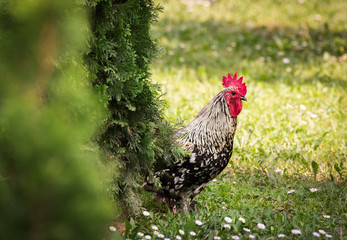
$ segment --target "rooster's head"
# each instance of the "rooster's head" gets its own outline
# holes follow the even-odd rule
[[[233,78],[229,73],[227,77],[223,76],[222,83],[224,88],[227,88],[224,90],[224,94],[226,101],[230,108],[230,113],[232,117],[235,117],[240,114],[240,113],[242,109],[242,102],[241,100],[247,101],[246,97],[244,96],[248,93],[247,92],[246,84],[242,82],[243,78],[244,77],[240,77],[238,80],[237,77],[237,71],[234,76]]]

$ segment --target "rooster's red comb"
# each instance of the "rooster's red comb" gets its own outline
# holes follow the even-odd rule
[[[223,75],[222,84],[224,88],[228,88],[228,87],[232,86],[236,87],[239,91],[240,95],[245,96],[247,92],[246,84],[242,82],[243,78],[243,76],[241,76],[238,80],[237,77],[237,71],[234,76],[233,78],[230,73],[228,73],[228,77],[224,76]]]

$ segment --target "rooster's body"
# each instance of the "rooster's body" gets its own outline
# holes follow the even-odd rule
[[[233,148],[233,140],[237,125],[237,116],[240,112],[242,108],[241,100],[246,100],[245,96],[246,92],[241,89],[246,86],[242,83],[242,79],[237,80],[235,74],[234,78],[223,78],[223,84],[226,89],[217,94],[186,127],[178,131],[178,137],[179,141],[185,149],[191,153],[183,162],[178,162],[166,169],[161,170],[155,173],[155,177],[161,181],[161,188],[156,188],[153,183],[148,179],[144,185],[144,189],[156,192],[160,200],[167,202],[174,212],[176,207],[183,199],[184,210],[187,211],[187,203],[202,191],[210,181],[219,175],[227,165],[231,157]],[[234,99],[238,99],[237,104],[233,105]],[[240,92],[237,97],[235,92]]]

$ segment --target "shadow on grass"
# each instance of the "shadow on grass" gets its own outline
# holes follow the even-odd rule
[[[212,20],[201,22],[181,21],[173,22],[168,19],[164,18],[156,25],[155,34],[161,38],[161,44],[167,53],[159,59],[159,64],[168,69],[179,69],[184,67],[192,69],[198,73],[214,77],[216,73],[236,69],[241,72],[248,74],[258,81],[276,81],[281,80],[288,84],[292,84],[293,76],[297,77],[303,69],[310,73],[299,77],[299,84],[310,84],[319,82],[325,85],[335,85],[347,87],[347,81],[342,76],[334,75],[334,70],[342,67],[342,62],[346,61],[347,42],[343,39],[347,38],[347,31],[336,31],[330,28],[329,23],[324,23],[318,29],[300,27],[294,28],[273,26],[266,26],[256,27],[236,24],[232,22],[223,22]]]

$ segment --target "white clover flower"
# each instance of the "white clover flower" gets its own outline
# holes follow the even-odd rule
[[[250,233],[249,238],[254,239],[255,237],[256,236],[251,234]]]
[[[312,188],[311,187],[310,192],[315,192],[319,190],[316,188]]]
[[[323,215],[324,218],[328,219],[332,216],[329,215]]]
[[[185,233],[183,230],[179,229],[179,233],[182,235],[186,234]]]
[[[327,233],[325,231],[320,229],[321,230],[318,230],[319,233],[325,235]]]
[[[257,226],[259,229],[265,229],[266,227],[264,224],[260,223],[258,223]]]
[[[153,235],[154,234],[155,235],[159,235],[159,232],[158,231],[154,231]]]
[[[177,235],[176,238],[177,240],[181,240],[182,239],[181,236]]]
[[[149,235],[145,235],[145,239],[150,239],[153,238]]]
[[[329,238],[333,238],[333,236],[328,234],[326,234],[325,237]]]
[[[158,238],[164,238],[165,236],[163,234],[159,233],[158,236]]]
[[[228,224],[224,224],[223,227],[229,229],[231,229],[231,226]]]
[[[278,234],[278,238],[283,238],[287,235],[284,234]]]
[[[283,58],[282,61],[284,64],[289,64],[290,63],[290,59],[288,58]]]
[[[116,227],[112,226],[110,226],[109,229],[110,231],[115,232],[117,230]]]
[[[212,239],[217,240],[221,240],[221,237],[217,236],[213,236],[215,237]]]
[[[282,173],[282,170],[280,169],[276,169],[275,172],[278,173]]]
[[[295,229],[291,230],[292,233],[296,235],[300,235],[301,233],[301,231],[297,229]]]
[[[143,211],[143,215],[146,216],[150,216],[150,213],[147,211]]]
[[[241,239],[237,236],[232,236],[232,239],[238,240]]]
[[[229,217],[225,217],[224,219],[227,223],[231,223],[232,221],[233,220]]]
[[[293,189],[291,189],[286,193],[290,194],[295,192],[295,190]]]
[[[247,232],[251,232],[251,230],[247,228],[243,228],[244,231]]]
[[[299,106],[301,110],[306,110],[306,106],[301,104],[300,106]]]
[[[238,220],[242,222],[243,223],[247,222],[246,221],[244,218],[240,217],[239,218]]]
[[[140,232],[137,232],[137,236],[141,237],[144,236],[144,233]]]
[[[316,232],[314,232],[312,233],[314,237],[320,237],[320,234]]]
[[[192,231],[189,233],[191,236],[196,236],[196,233]]]
[[[199,220],[195,220],[195,224],[199,226],[201,226],[203,223]]]
[[[158,229],[158,227],[154,225],[150,227],[152,228],[150,229],[157,231]]]

